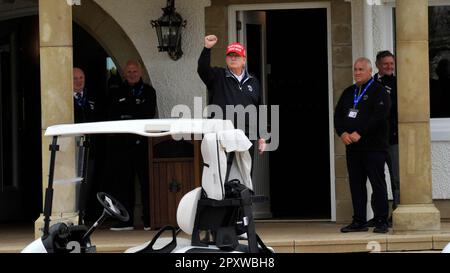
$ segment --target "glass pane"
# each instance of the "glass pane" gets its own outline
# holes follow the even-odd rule
[[[179,36],[178,38],[179,32],[178,34],[179,29],[181,29],[180,27],[176,26],[172,26],[170,29],[171,37],[171,41],[170,45],[175,48],[176,47],[178,43],[178,40]]]
[[[170,27],[166,26],[162,26],[164,27],[161,27],[162,35],[162,46],[166,47],[170,45]]]
[[[430,112],[431,118],[450,118],[450,6],[433,6],[429,8],[429,37],[430,79]]]
[[[8,35],[7,37],[0,39],[0,154],[0,192],[9,186],[13,186],[12,167],[13,169],[12,160],[13,153],[12,146],[13,141],[12,136],[13,125],[12,122],[13,118],[12,116],[13,112],[12,105],[12,91],[11,58],[11,53],[9,37]]]

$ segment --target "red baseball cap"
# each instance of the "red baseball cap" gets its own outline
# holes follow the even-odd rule
[[[237,42],[235,42],[230,44],[229,44],[226,51],[226,55],[228,55],[230,53],[235,53],[243,57],[245,57],[246,56],[245,47],[241,44]]]

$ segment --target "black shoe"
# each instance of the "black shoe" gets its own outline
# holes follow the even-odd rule
[[[384,222],[378,223],[377,223],[373,231],[375,233],[387,233],[389,231],[388,228],[388,224]]]
[[[363,232],[368,231],[368,229],[367,224],[363,224],[355,222],[352,222],[352,223],[340,229],[342,230],[339,230],[343,233],[354,232]]]
[[[151,228],[150,221],[145,220],[143,221],[144,229],[143,227],[144,231],[148,231],[152,229]]]
[[[370,227],[375,227],[375,219],[374,218],[370,219],[367,223],[367,226]]]
[[[392,228],[393,223],[392,220],[392,216],[390,216],[388,220],[388,227],[391,228]]]
[[[142,217],[143,227],[144,225],[144,230],[147,231],[151,230],[150,220],[146,218]]]

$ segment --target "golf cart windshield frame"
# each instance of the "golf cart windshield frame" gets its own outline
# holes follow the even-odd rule
[[[235,128],[230,120],[206,119],[142,119],[140,120],[113,121],[88,123],[68,124],[56,125],[48,127],[44,135],[48,137],[53,137],[52,142],[49,146],[50,156],[48,183],[45,194],[44,213],[44,227],[43,232],[45,237],[49,234],[50,218],[52,210],[53,192],[54,173],[56,161],[56,152],[59,151],[58,137],[69,137],[82,136],[96,134],[135,134],[148,137],[159,137],[171,135],[174,136],[190,137],[192,135],[202,135],[208,133],[216,133],[223,130],[230,130]],[[84,216],[84,211],[79,211],[79,217]],[[82,224],[83,219],[79,219],[79,224]],[[83,176],[87,173],[83,170]],[[84,177],[82,183],[86,183]],[[89,147],[82,147],[85,149]]]

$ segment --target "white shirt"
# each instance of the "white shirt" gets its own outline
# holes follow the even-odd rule
[[[239,74],[239,76],[235,74],[232,72],[231,72],[236,78],[239,82],[241,82],[245,74],[243,70],[240,76]]]
[[[73,92],[73,95],[75,99],[77,98],[77,94],[80,94],[82,96],[80,98],[84,97],[83,96],[83,91],[79,92]]]

